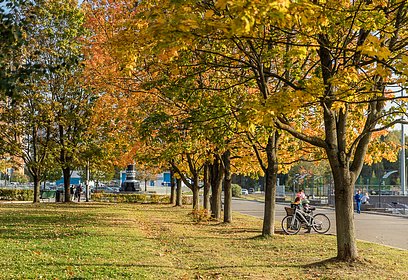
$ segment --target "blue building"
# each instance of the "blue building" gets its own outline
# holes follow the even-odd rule
[[[70,185],[78,185],[84,182],[79,174],[79,172],[77,171],[73,171],[70,178]],[[57,186],[60,185],[64,184],[64,179],[63,177],[55,182]]]

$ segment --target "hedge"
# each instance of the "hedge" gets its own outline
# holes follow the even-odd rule
[[[15,201],[32,201],[34,198],[34,194],[32,189],[27,189],[29,190],[23,189],[0,189],[0,200]]]
[[[170,199],[169,195],[151,194],[145,194],[141,193],[135,194],[126,194],[106,193],[101,192],[92,194],[92,201],[103,202],[128,203],[146,203],[161,204],[165,204],[170,203]],[[182,204],[192,204],[192,196],[183,196]]]

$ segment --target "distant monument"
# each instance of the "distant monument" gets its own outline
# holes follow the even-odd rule
[[[132,165],[128,165],[126,171],[126,178],[121,187],[121,191],[126,192],[140,192],[141,190],[140,183],[137,179],[136,181],[136,172],[135,167],[132,163]]]

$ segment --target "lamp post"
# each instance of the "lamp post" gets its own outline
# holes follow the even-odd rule
[[[405,162],[406,158],[405,151],[405,138],[404,123],[401,123],[401,144],[402,150],[401,148],[400,168],[400,173],[401,191],[403,196],[407,195],[406,188],[406,169]],[[404,88],[401,84],[401,97],[405,96],[404,95]],[[407,105],[405,105],[403,100],[401,100],[401,107],[405,107]],[[402,115],[402,119],[405,120],[405,117],[403,113]]]
[[[379,208],[381,207],[381,185],[384,179],[386,179],[392,174],[399,172],[399,170],[394,170],[390,171],[386,173],[382,176],[383,177],[379,179],[379,189],[378,187],[379,194],[378,198]]]
[[[401,144],[402,150],[401,148],[400,167],[400,171],[401,169],[400,175],[401,189],[402,195],[406,195],[406,178],[405,155],[405,140],[404,125],[405,124],[401,123]]]

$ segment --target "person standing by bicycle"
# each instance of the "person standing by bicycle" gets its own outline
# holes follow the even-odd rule
[[[360,215],[361,211],[361,201],[362,197],[361,190],[357,190],[357,191],[354,197],[356,203],[356,207],[357,213],[359,213]]]
[[[294,204],[297,204],[302,206],[303,211],[306,211],[306,213],[310,213],[309,208],[309,202],[305,194],[303,189],[301,189],[297,192]],[[310,233],[311,231],[311,226],[306,226],[307,230],[306,233]]]
[[[297,192],[295,202],[295,204],[297,200],[299,204],[303,206],[304,210],[308,210],[309,205],[309,201],[307,196],[305,194],[303,189],[301,189]]]
[[[303,189],[301,189],[297,192],[296,197],[299,197],[300,201],[302,201],[306,199],[306,196]]]

